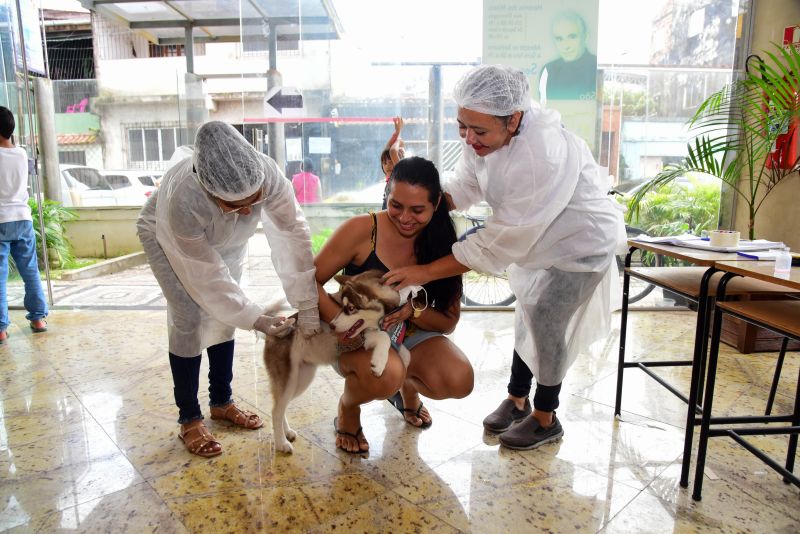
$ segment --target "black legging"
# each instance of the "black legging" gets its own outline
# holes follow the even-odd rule
[[[513,396],[518,397],[528,397],[531,391],[533,376],[529,368],[520,357],[515,349],[513,355],[510,381],[508,385],[508,393]],[[561,384],[550,386],[543,385],[537,383],[536,390],[533,401],[534,408],[541,411],[550,412],[555,410],[559,405],[559,396],[561,388]]]

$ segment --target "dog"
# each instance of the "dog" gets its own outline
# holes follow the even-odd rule
[[[270,381],[273,399],[272,419],[275,450],[289,454],[294,451],[290,442],[295,440],[296,433],[289,425],[285,415],[289,402],[304,392],[313,380],[317,366],[334,363],[338,357],[340,334],[345,333],[348,340],[363,336],[363,348],[372,349],[371,370],[377,376],[381,376],[387,364],[391,342],[389,335],[380,329],[381,318],[400,304],[400,296],[397,291],[381,283],[382,271],[371,270],[354,276],[338,275],[333,278],[341,285],[339,291],[331,296],[341,307],[341,311],[331,322],[332,329],[323,322],[319,333],[306,337],[294,330],[284,337],[266,336],[264,358]],[[401,345],[398,353],[407,369],[410,358],[410,352]]]

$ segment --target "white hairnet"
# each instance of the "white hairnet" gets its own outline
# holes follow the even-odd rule
[[[216,121],[212,121],[202,125],[197,133],[194,146],[193,162],[200,184],[212,195],[226,201],[239,201],[256,193],[264,183],[267,171],[265,159],[237,130],[227,123]]]
[[[517,111],[526,111],[530,106],[529,84],[525,74],[520,70],[511,67],[500,65],[481,65],[466,73],[456,84],[453,95],[458,106],[467,109],[496,116],[508,116]]]

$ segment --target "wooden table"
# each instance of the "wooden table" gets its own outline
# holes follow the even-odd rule
[[[788,291],[800,291],[800,268],[794,266],[788,275],[775,276],[773,262],[741,261],[721,261],[715,263],[713,268],[726,273],[720,282],[717,292],[718,303],[714,312],[714,324],[708,361],[708,373],[702,413],[693,495],[694,500],[700,501],[708,439],[717,436],[727,436],[733,439],[776,471],[783,475],[783,480],[800,487],[800,479],[792,473],[800,428],[800,377],[799,375],[793,415],[771,415],[769,406],[765,415],[751,416],[712,417],[713,401],[721,331],[722,315],[727,313],[790,338],[800,340],[800,300],[723,303],[727,284],[735,275],[757,279],[786,287]],[[785,468],[741,436],[787,434],[790,438]],[[758,423],[763,426],[716,428],[712,429],[710,425],[737,425]],[[789,426],[776,426],[775,423],[788,423]],[[773,388],[779,372],[778,368]]]
[[[736,263],[753,263],[752,260],[735,261],[743,257],[735,253],[714,252],[677,246],[628,240],[629,251],[625,263],[626,267],[623,279],[623,293],[620,330],[620,340],[615,407],[615,415],[619,416],[621,412],[622,385],[624,369],[635,367],[644,372],[688,405],[686,421],[684,452],[680,483],[682,487],[688,487],[688,479],[694,426],[700,422],[695,415],[702,413],[701,405],[706,356],[708,347],[708,335],[710,314],[709,289],[709,282],[717,270],[714,265],[718,262],[729,261]],[[635,272],[630,270],[631,256],[638,249],[685,261],[694,265],[708,268],[701,278],[700,289],[697,299],[697,317],[693,356],[691,360],[677,360],[625,362],[625,345],[627,330],[628,300],[630,277],[637,277]],[[672,366],[692,366],[688,398],[653,371],[650,367],[669,367]],[[646,281],[654,283],[651,279]]]
[[[777,276],[774,273],[775,261],[751,261],[743,260],[729,261],[721,260],[714,263],[715,268],[718,270],[781,285],[794,290],[800,290],[800,267],[794,266],[787,277]]]

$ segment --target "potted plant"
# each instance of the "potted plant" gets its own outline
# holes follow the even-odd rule
[[[796,143],[800,110],[800,51],[792,47],[784,48],[776,45],[777,53],[765,52],[769,62],[762,61],[758,56],[751,56],[746,63],[757,67],[754,71],[748,68],[743,79],[733,81],[708,97],[700,106],[689,122],[690,129],[698,135],[687,145],[687,155],[680,163],[668,165],[643,187],[632,196],[629,205],[633,216],[637,218],[640,205],[646,194],[690,173],[704,173],[718,178],[730,187],[747,206],[749,218],[748,234],[750,239],[755,239],[755,218],[764,200],[784,178],[798,172],[800,168],[800,159],[788,150],[780,150],[780,145]]]

